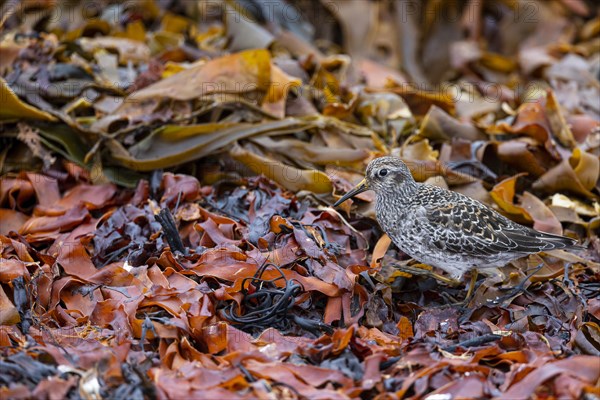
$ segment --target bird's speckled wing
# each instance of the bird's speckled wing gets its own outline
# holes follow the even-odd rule
[[[443,202],[433,200],[441,194],[442,190],[436,187],[423,185],[421,199],[418,213],[421,220],[429,225],[432,233],[431,237],[432,245],[441,250],[465,254],[477,257],[484,257],[504,253],[528,254],[546,250],[565,248],[575,244],[574,240],[560,236],[539,232],[515,223],[479,202],[455,192],[448,196],[448,192],[444,191]]]

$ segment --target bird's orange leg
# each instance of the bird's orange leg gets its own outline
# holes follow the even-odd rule
[[[478,274],[477,270],[473,269],[471,273],[471,275],[469,287],[464,301],[465,305],[468,304],[473,294],[474,288],[477,280]]]

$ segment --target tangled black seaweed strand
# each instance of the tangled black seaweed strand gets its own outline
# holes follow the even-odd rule
[[[178,252],[182,254],[187,254],[187,250],[182,241],[178,231],[177,226],[172,214],[168,208],[163,208],[156,216],[155,214],[155,219],[159,222],[163,229],[163,233],[170,247],[173,252]]]
[[[279,266],[265,261],[252,277],[243,279],[241,291],[244,297],[241,302],[241,309],[245,311],[243,315],[237,313],[235,302],[223,311],[225,318],[233,322],[236,327],[247,332],[258,333],[269,327],[273,327],[279,330],[288,331],[292,322],[301,328],[316,333],[320,331],[332,332],[332,328],[328,325],[293,314],[289,311],[294,307],[297,297],[304,293],[304,287],[298,282],[292,279],[287,279]],[[277,270],[280,276],[273,279],[262,279],[263,275],[268,268],[273,268]],[[277,286],[278,281],[284,281],[284,287]]]

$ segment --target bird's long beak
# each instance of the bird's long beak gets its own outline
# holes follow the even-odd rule
[[[348,199],[369,189],[368,188],[366,181],[366,179],[363,179],[361,182],[343,196],[332,206],[336,207]]]

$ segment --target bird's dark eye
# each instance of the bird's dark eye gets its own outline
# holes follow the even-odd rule
[[[384,177],[388,174],[388,170],[384,168],[384,169],[379,170],[378,176],[379,175],[380,177]]]

